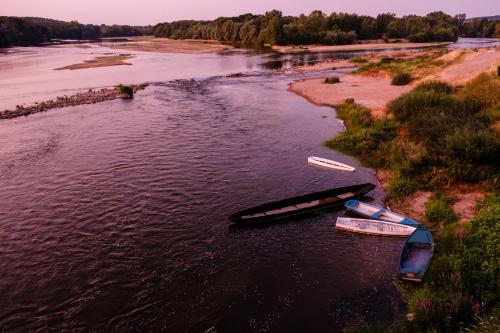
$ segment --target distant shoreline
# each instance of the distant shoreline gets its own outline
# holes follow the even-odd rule
[[[453,42],[441,42],[419,43],[401,42],[403,43],[367,43],[343,45],[306,45],[284,46],[273,46],[272,49],[277,52],[285,54],[298,53],[313,53],[336,52],[365,51],[377,50],[406,49],[416,49],[447,46],[453,44]]]

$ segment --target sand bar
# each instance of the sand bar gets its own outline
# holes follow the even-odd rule
[[[234,48],[232,46],[226,45],[214,40],[176,40],[165,38],[156,38],[152,36],[144,36],[140,37],[128,37],[129,42],[123,43],[110,43],[106,42],[101,44],[101,45],[109,48],[133,51],[156,52],[159,53],[178,53],[197,54],[218,52]]]
[[[69,65],[62,67],[54,69],[56,70],[76,70],[92,68],[104,67],[124,65],[133,65],[124,61],[134,57],[130,55],[116,55],[114,56],[100,56],[95,58],[91,60],[84,61],[83,63]]]
[[[291,53],[314,52],[312,53],[321,52],[333,52],[342,51],[346,52],[351,51],[364,51],[375,50],[398,49],[412,49],[434,47],[445,46],[453,43],[446,42],[418,43],[402,42],[404,43],[366,43],[362,44],[340,45],[314,45],[292,46],[272,46],[273,50],[282,53]]]

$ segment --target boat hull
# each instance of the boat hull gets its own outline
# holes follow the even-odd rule
[[[408,226],[395,223],[381,221],[377,220],[360,219],[337,217],[336,229],[359,233],[375,235],[381,236],[404,237],[411,235],[416,229],[415,227]]]
[[[308,158],[308,164],[314,166],[326,169],[353,172],[355,171],[355,168],[348,165],[342,163],[313,156]]]
[[[376,187],[374,184],[367,183],[364,184],[349,186],[305,195],[288,199],[278,201],[258,206],[238,212],[229,216],[230,220],[236,223],[254,223],[281,219],[287,217],[330,207],[341,206],[349,200],[362,197]]]
[[[345,207],[350,211],[366,218],[371,219],[388,222],[411,226],[414,227],[419,227],[420,223],[411,219],[405,217],[401,215],[380,207],[375,206],[360,202],[356,200],[350,200],[345,203]]]
[[[434,243],[431,232],[424,228],[418,228],[405,242],[401,252],[398,270],[399,277],[404,280],[420,282],[423,278],[433,256],[434,248]]]

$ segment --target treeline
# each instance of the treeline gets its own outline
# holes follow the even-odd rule
[[[475,19],[465,22],[460,28],[460,35],[463,37],[478,38],[482,38],[495,37],[500,38],[500,19],[494,20],[484,18],[480,19]]]
[[[36,45],[48,42],[52,39],[62,39],[91,40],[103,37],[110,37],[133,36],[152,34],[153,28],[148,26],[103,25],[82,24],[76,21],[68,22],[42,18],[0,17],[0,47]]]
[[[329,45],[354,43],[358,40],[377,39],[407,39],[413,42],[446,41],[455,41],[460,34],[460,28],[465,27],[473,29],[472,23],[465,24],[465,15],[450,16],[442,12],[434,12],[424,16],[409,15],[399,18],[394,14],[388,13],[380,14],[375,17],[354,14],[340,13],[334,13],[327,15],[320,11],[314,11],[307,15],[301,15],[297,17],[285,16],[279,11],[274,10],[262,15],[247,14],[236,17],[222,17],[212,21],[199,21],[187,20],[168,23],[162,23],[155,26],[154,31],[155,36],[177,39],[213,39],[226,42],[241,43],[245,45],[261,45],[266,44],[277,45],[300,44],[325,44]]]

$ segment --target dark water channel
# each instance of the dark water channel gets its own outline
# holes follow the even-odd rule
[[[298,77],[261,72],[257,75],[238,78],[216,77],[194,80],[175,80],[156,84],[137,94],[133,101],[120,100],[57,110],[0,123],[0,332],[88,331],[97,332],[206,332],[337,332],[346,326],[364,321],[388,320],[401,314],[402,303],[392,285],[402,240],[374,237],[335,232],[335,219],[346,212],[333,210],[288,219],[280,223],[254,228],[238,228],[230,225],[227,215],[241,209],[269,201],[361,182],[376,182],[373,171],[359,166],[355,160],[323,147],[322,142],[342,131],[332,108],[315,106],[286,90],[288,82]],[[305,160],[311,155],[327,157],[359,167],[354,174],[337,173],[308,167]],[[383,193],[378,189],[370,196],[379,204],[383,198]]]

